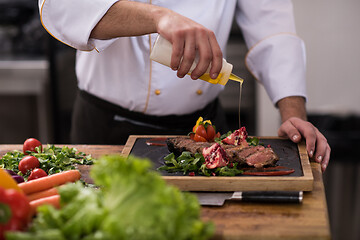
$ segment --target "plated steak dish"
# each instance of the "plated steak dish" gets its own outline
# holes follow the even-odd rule
[[[227,144],[223,143],[207,142],[196,142],[187,136],[180,136],[182,137],[169,138],[167,141],[168,150],[176,155],[181,155],[182,152],[187,151],[193,154],[198,153],[202,153],[207,161],[207,155],[210,162],[210,158],[219,155],[220,160],[218,165],[222,165],[222,162],[237,163],[242,166],[249,166],[257,168],[261,168],[265,166],[273,166],[279,159],[279,158],[272,148],[260,145],[254,146],[232,145]]]
[[[188,136],[171,137],[166,140],[167,147],[171,154],[165,157],[165,165],[158,169],[174,172],[181,171],[192,176],[197,174],[201,175],[214,176],[218,175],[227,176],[234,176],[244,173],[243,169],[252,169],[256,171],[266,171],[263,169],[269,169],[275,165],[279,159],[278,155],[274,151],[270,146],[259,145],[259,139],[255,138],[257,141],[254,142],[248,135],[245,126],[239,129],[229,133],[222,135],[215,133],[215,128],[209,120],[205,121],[200,117],[193,129]]]

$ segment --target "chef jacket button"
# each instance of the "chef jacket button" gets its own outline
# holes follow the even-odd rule
[[[202,95],[203,91],[200,89],[195,92],[199,95]]]
[[[155,92],[156,95],[160,95],[161,93],[162,92],[158,89],[156,89]]]

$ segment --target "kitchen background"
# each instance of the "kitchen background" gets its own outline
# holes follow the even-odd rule
[[[358,173],[360,169],[359,158],[356,149],[360,142],[360,78],[360,47],[359,43],[360,33],[358,26],[360,22],[360,1],[356,0],[323,0],[311,1],[293,0],[298,33],[305,41],[307,49],[307,79],[309,120],[314,123],[327,138],[332,148],[331,162],[324,176],[331,228],[333,239],[360,239],[360,178]],[[74,68],[75,50],[61,44],[49,36],[42,27],[39,18],[36,0],[0,0],[0,144],[19,144],[29,137],[36,137],[44,143],[69,143],[69,135],[72,106],[76,90],[76,81]],[[241,33],[235,24],[228,45],[227,60],[234,65],[234,73],[244,78],[241,112],[241,121],[251,135],[268,136],[276,136],[280,121],[277,111],[270,102],[262,86],[257,83],[247,71],[244,65],[244,56],[247,50],[243,42]],[[233,129],[238,128],[238,108],[239,86],[236,82],[230,82],[221,96],[221,101],[227,112],[229,123]]]

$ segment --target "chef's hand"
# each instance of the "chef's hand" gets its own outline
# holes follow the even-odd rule
[[[173,70],[177,70],[177,76],[181,78],[185,76],[188,73],[198,50],[199,56],[199,61],[196,67],[191,74],[191,79],[196,79],[205,73],[209,66],[211,66],[210,73],[210,77],[214,79],[217,78],[222,66],[222,53],[215,36],[214,32],[195,22],[188,18],[174,12],[169,12],[158,18],[157,28],[157,32],[162,36],[173,44],[173,51],[171,59],[171,67]]]
[[[290,138],[293,142],[297,143],[301,141],[302,138],[304,138],[306,142],[306,147],[309,157],[314,159],[317,162],[321,164],[322,171],[324,172],[329,162],[331,149],[326,139],[322,133],[312,124],[299,118],[294,117],[290,118],[281,125],[278,131],[278,135],[282,137],[286,137]]]
[[[281,100],[276,104],[279,108],[282,119],[282,123],[278,131],[278,135],[281,137],[287,137],[293,141],[293,142],[298,143],[303,139],[304,139],[306,143],[306,147],[309,157],[313,159],[317,162],[321,164],[321,168],[323,172],[325,171],[330,159],[331,149],[324,135],[312,124],[306,120],[305,100],[301,97],[289,97]]]
[[[195,58],[197,51],[199,54],[199,61],[196,67],[191,74],[192,79],[196,79],[205,73],[209,66],[211,66],[210,73],[210,77],[214,79],[218,76],[222,66],[222,52],[219,46],[214,33],[210,30],[199,24],[169,9],[149,4],[130,1],[118,1],[110,7],[106,13],[96,25],[90,35],[91,38],[100,39],[108,39],[127,36],[138,36],[151,33],[158,33],[173,44],[173,53],[171,59],[171,68],[177,71],[178,77],[184,77],[189,71]]]

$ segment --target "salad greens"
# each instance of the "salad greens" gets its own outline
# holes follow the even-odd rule
[[[238,163],[234,163],[230,166],[226,166],[213,169],[208,169],[206,166],[204,157],[201,153],[197,153],[193,156],[191,152],[184,151],[180,156],[176,157],[174,153],[171,153],[164,158],[165,165],[161,166],[156,170],[171,172],[183,172],[185,176],[187,174],[192,175],[215,176],[235,176],[241,174],[243,171],[237,168]]]
[[[65,185],[59,188],[61,199],[61,209],[57,210],[50,206],[46,205],[40,207],[39,212],[29,231],[25,233],[17,232],[8,233],[7,239],[32,239],[109,239],[132,239],[136,240],[153,239],[161,240],[174,239],[207,239],[211,237],[214,231],[213,223],[204,222],[200,221],[200,207],[196,197],[190,193],[182,192],[174,186],[167,185],[159,174],[150,170],[150,161],[132,156],[126,158],[119,155],[112,155],[103,157],[96,161],[91,171],[91,176],[99,189],[86,188],[79,183]]]
[[[47,147],[44,147],[43,151],[39,153],[35,152],[29,152],[29,155],[34,156],[39,160],[40,164],[40,168],[44,170],[48,175],[75,168],[75,164],[91,165],[94,161],[91,155],[87,155],[82,152],[78,152],[76,148],[70,148],[66,146],[61,147],[57,147],[53,145],[47,145]],[[13,171],[27,179],[30,173],[24,175],[18,170],[18,165],[21,160],[25,155],[22,151],[13,150],[15,151],[7,152],[0,160],[0,167]],[[37,150],[41,150],[38,147]]]

